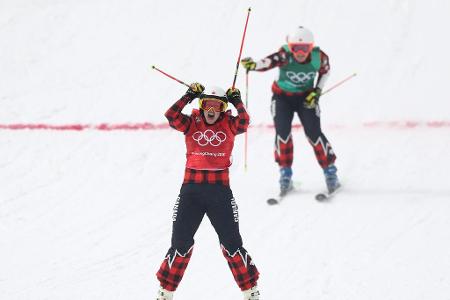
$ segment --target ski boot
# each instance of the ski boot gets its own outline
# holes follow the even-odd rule
[[[259,297],[260,294],[257,286],[255,285],[250,289],[243,291],[244,296],[244,300],[257,300],[261,299]]]
[[[175,292],[166,290],[164,288],[160,287],[158,291],[156,300],[173,300],[173,293]]]
[[[280,177],[279,181],[280,185],[280,196],[283,196],[293,189],[293,185],[291,177],[292,177],[292,171],[291,167],[283,167],[281,168],[280,169]]]
[[[325,168],[324,169],[324,173],[326,181],[327,188],[329,193],[333,193],[336,190],[341,186],[340,184],[336,172],[337,174],[337,168],[333,165],[335,164],[332,164]]]

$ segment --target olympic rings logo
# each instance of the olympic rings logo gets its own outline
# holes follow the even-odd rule
[[[292,71],[288,71],[287,73],[286,71],[286,75],[292,82],[296,83],[300,83],[302,84],[310,80],[314,79],[314,78],[316,74],[315,72],[311,72],[307,73],[302,72],[296,73]]]
[[[199,131],[195,132],[192,136],[193,140],[197,142],[200,146],[205,146],[209,144],[215,147],[219,146],[219,145],[225,141],[227,137],[225,133],[221,131],[215,132],[210,129],[207,130],[203,132]]]

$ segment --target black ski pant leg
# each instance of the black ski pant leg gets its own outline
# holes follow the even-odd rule
[[[184,184],[181,189],[173,210],[172,223],[172,230],[171,247],[178,250],[180,252],[185,253],[194,245],[194,236],[199,227],[206,212],[206,208],[202,200],[203,192],[201,184]]]
[[[328,140],[322,131],[321,126],[320,112],[320,108],[318,104],[315,109],[308,109],[300,105],[298,112],[299,117],[304,129],[305,134],[314,150],[316,158],[319,164],[323,168],[327,167],[335,162],[336,158],[335,154]]]
[[[218,185],[211,185],[213,190],[207,200],[207,214],[219,238],[220,243],[227,249],[232,252],[233,252],[242,247],[242,240],[239,229],[238,207],[234,198],[231,190],[228,186]]]
[[[207,200],[207,214],[219,238],[222,248],[222,252],[227,261],[236,282],[241,290],[246,290],[256,285],[256,283],[259,277],[259,273],[250,256],[242,245],[243,245],[242,239],[239,230],[239,220],[238,207],[231,190],[228,186],[218,185],[211,185],[212,192]]]
[[[274,122],[275,130],[275,147],[274,154],[275,160],[280,167],[291,167],[293,162],[293,157],[294,149],[291,131],[292,127],[292,122],[295,110],[292,102],[288,97],[281,95],[273,94],[271,105],[271,111]]]
[[[157,273],[157,277],[162,287],[170,291],[175,291],[181,281],[190,259],[192,252],[194,241],[194,236],[202,220],[206,210],[202,200],[202,192],[201,185],[195,184],[186,184],[181,187],[180,193],[175,203],[172,220],[173,222],[172,231],[171,246]]]

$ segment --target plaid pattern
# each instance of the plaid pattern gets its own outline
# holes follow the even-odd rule
[[[283,140],[278,134],[276,137],[275,146],[274,157],[275,155],[275,160],[279,165],[281,167],[291,167],[293,162],[294,148],[292,136],[290,133],[286,140]]]
[[[180,254],[176,249],[170,248],[168,252],[166,257],[160,267],[156,275],[160,283],[161,287],[169,291],[175,291],[181,281],[190,259],[192,254],[193,247],[191,247],[186,254]]]
[[[183,183],[198,183],[221,184],[229,187],[229,170],[227,169],[217,171],[203,170],[197,170],[186,168]],[[185,95],[174,104],[166,111],[165,115],[168,120],[171,127],[186,134],[188,131],[190,126],[193,121],[191,116],[184,115],[181,112],[186,105],[193,100],[187,95]],[[246,132],[250,122],[250,118],[242,102],[242,101],[236,104],[238,115],[229,117],[229,124],[232,132],[237,135]]]
[[[171,127],[186,134],[190,126],[191,122],[190,116],[185,115],[181,113],[183,109],[186,105],[192,101],[191,96],[185,95],[181,98],[166,111],[165,116],[168,120]]]
[[[183,183],[201,183],[220,184],[229,186],[229,173],[228,169],[216,171],[202,170],[197,170],[185,168],[185,171]],[[184,133],[188,131],[192,121],[191,117],[183,114],[181,112],[191,99],[185,95],[168,109],[165,115],[169,122],[169,125],[173,128]],[[231,124],[236,132],[243,129],[240,123],[239,117],[235,118]],[[245,128],[244,132],[248,126],[248,120]],[[245,115],[248,115],[244,109]]]
[[[314,142],[313,142],[309,139],[310,144],[313,146],[315,154],[316,157],[318,162],[322,168],[325,168],[334,163],[336,159],[336,156],[331,146],[325,137],[321,136],[316,140],[318,141]]]
[[[185,168],[185,172],[183,184],[190,183],[198,183],[219,184],[229,186],[229,169],[220,170],[216,171],[204,170],[197,170],[193,169]]]
[[[233,133],[236,135],[246,132],[249,125],[250,119],[250,118],[242,102],[238,102],[235,107],[236,107],[238,114],[237,116],[231,116],[229,117],[230,121],[230,127]]]
[[[222,244],[222,251],[225,258],[226,258],[231,271],[236,282],[242,291],[247,290],[255,286],[259,277],[259,272],[253,262],[250,256],[244,248],[240,248],[233,253],[230,253]]]

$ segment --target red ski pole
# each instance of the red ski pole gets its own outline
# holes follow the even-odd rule
[[[188,87],[190,87],[189,85],[182,81],[172,76],[161,70],[155,66],[153,64],[152,69],[154,69],[166,76],[184,85]]]
[[[244,41],[246,33],[247,27],[248,22],[251,10],[251,8],[248,8],[248,12],[246,20],[245,26],[241,43],[240,50],[238,58],[236,65],[236,68],[233,82],[232,87],[232,89],[234,89],[238,73],[239,63],[240,65],[240,60],[243,48]]]
[[[246,132],[245,131],[245,135],[244,154],[244,168],[246,172],[247,170],[247,162],[248,144],[248,128]],[[249,83],[248,85],[249,79],[249,72],[247,69],[246,76],[246,85],[245,102],[245,106],[247,110],[248,108],[248,89]]]
[[[353,74],[347,77],[334,85],[323,92],[322,93],[321,95],[323,95],[331,91],[337,87],[341,85],[345,82],[349,80],[357,75],[358,74],[354,73]]]

